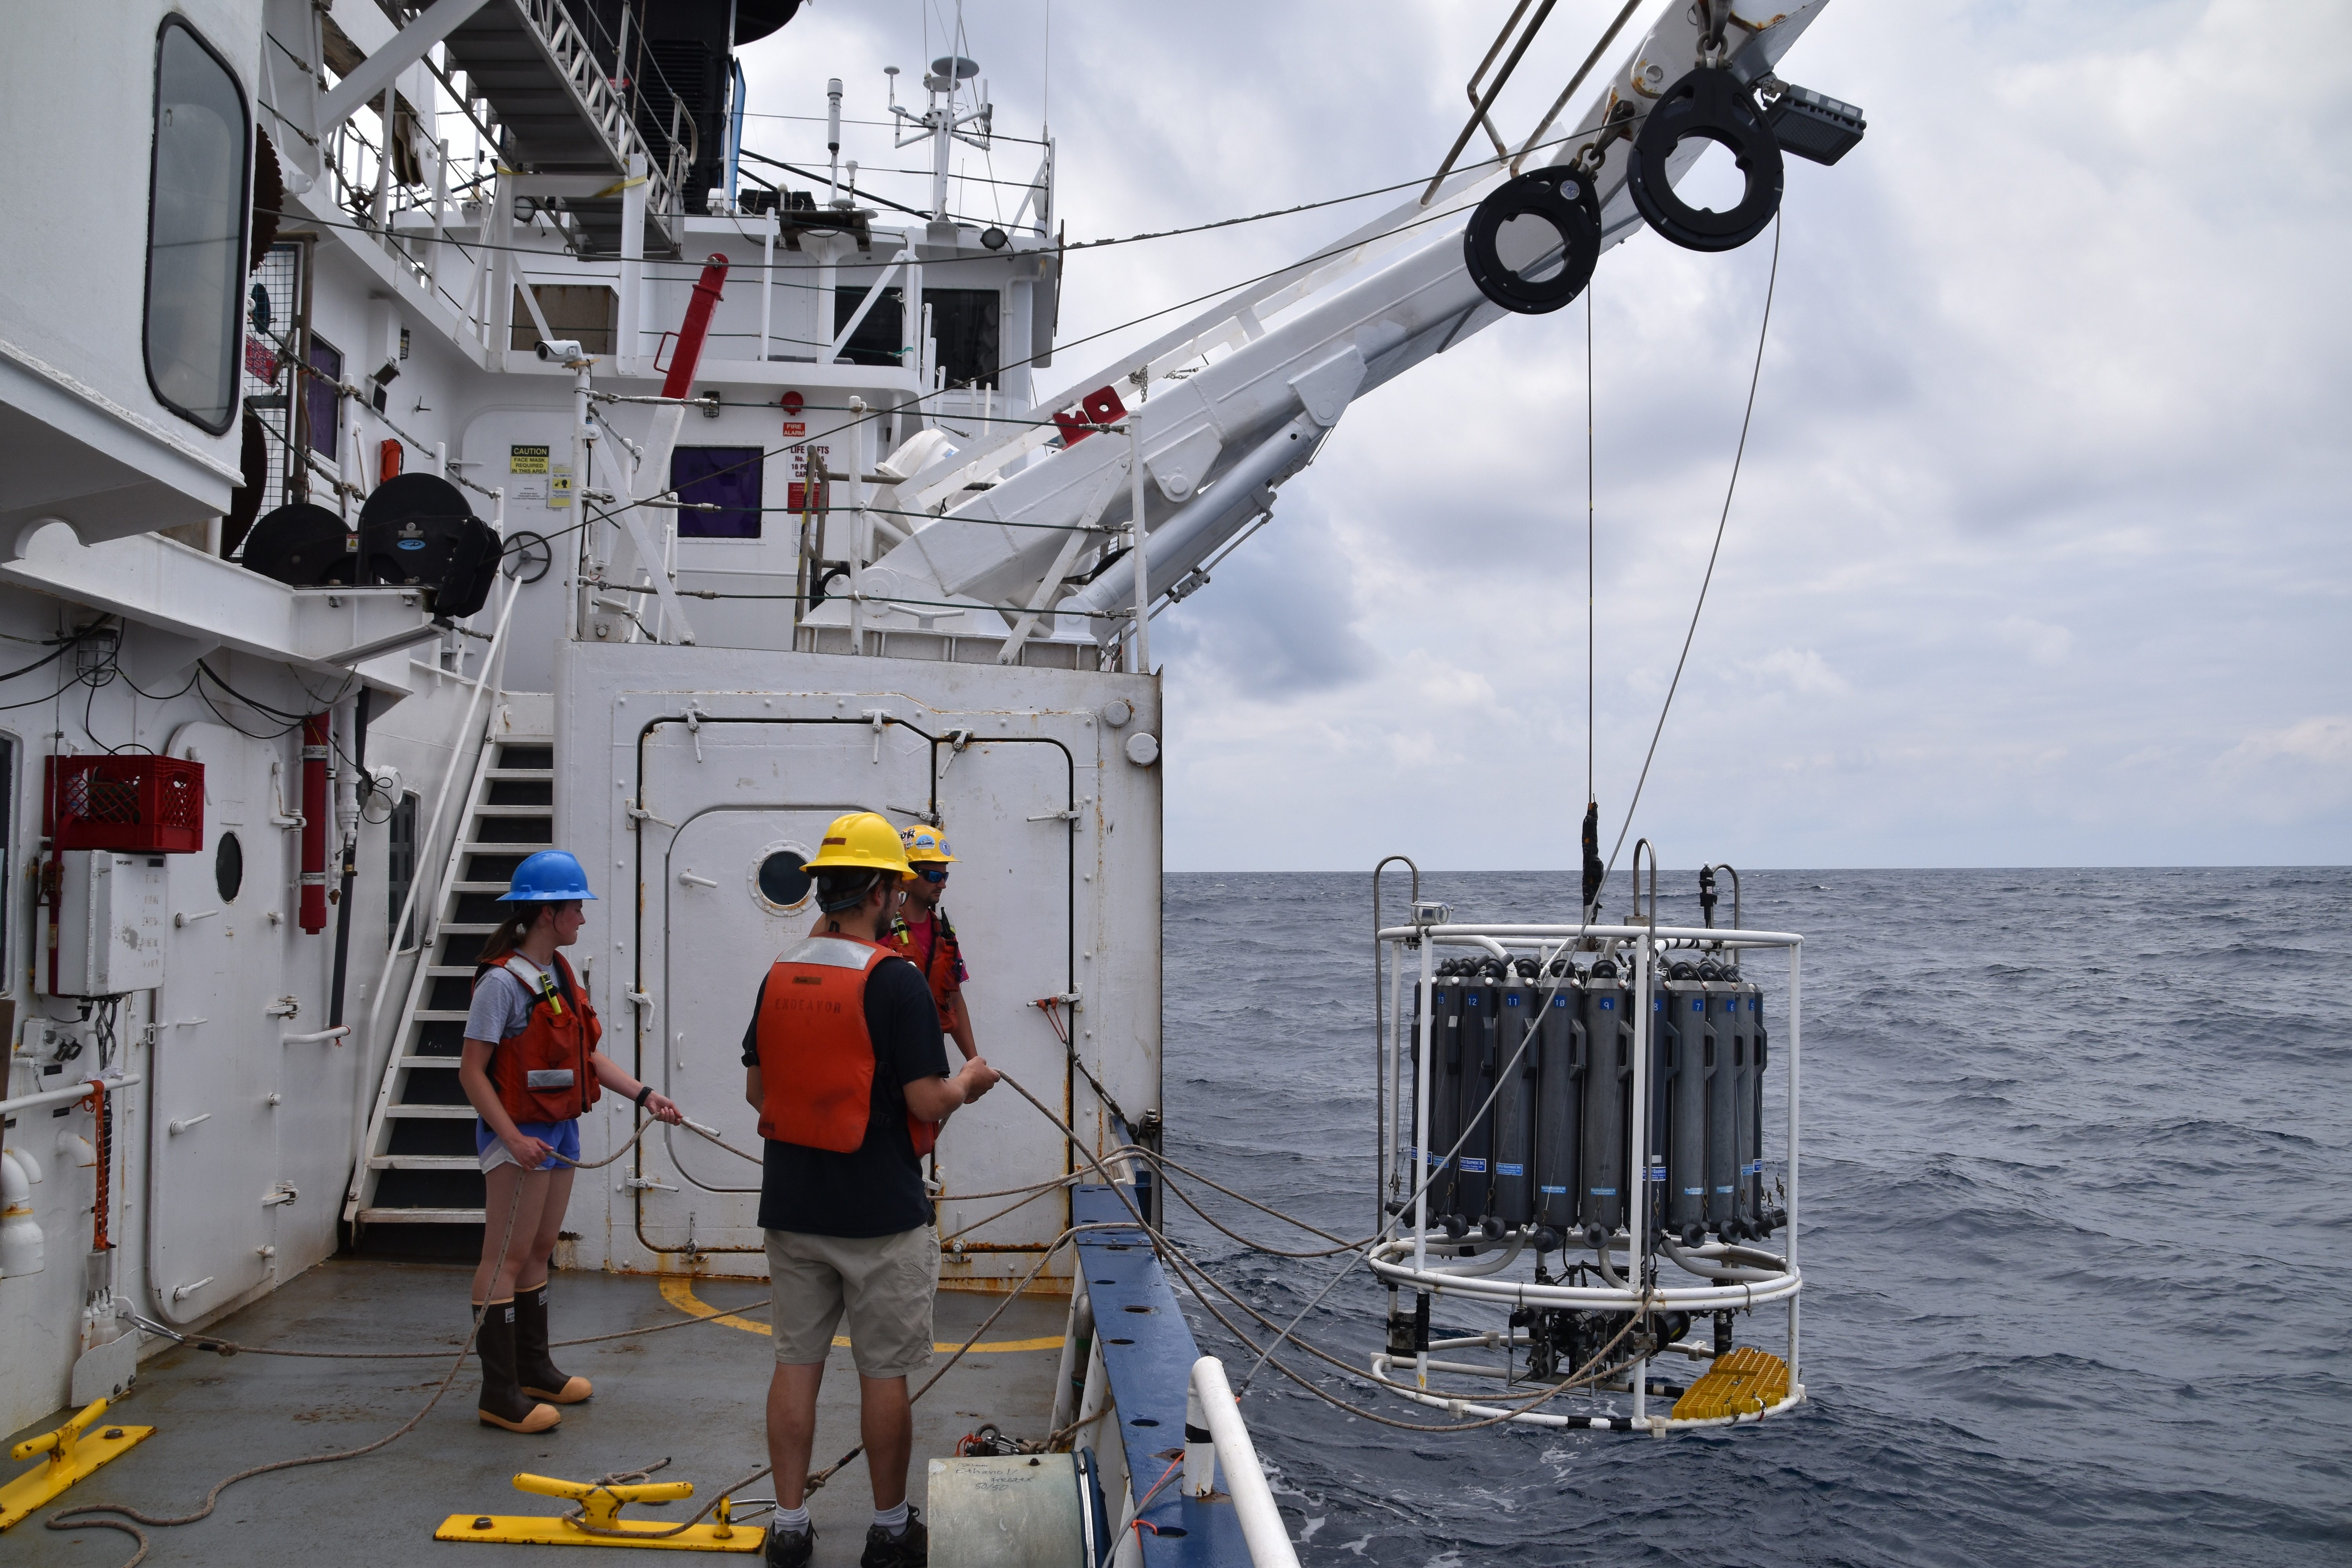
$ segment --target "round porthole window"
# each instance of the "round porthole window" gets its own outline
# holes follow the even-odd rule
[[[753,866],[751,880],[755,896],[771,912],[786,913],[807,906],[814,889],[814,875],[806,868],[807,850],[798,844],[780,843],[767,847]]]
[[[215,862],[215,885],[218,895],[225,903],[233,901],[240,891],[244,871],[244,860],[241,845],[234,832],[223,832],[216,844]]]

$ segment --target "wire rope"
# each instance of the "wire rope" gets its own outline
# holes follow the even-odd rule
[[[1683,644],[1619,835],[1609,859],[1611,870],[1629,831],[1685,668],[1720,551],[1737,487],[1749,432],[1776,289],[1782,222],[1776,212],[1768,286],[1738,446],[1707,562]]]

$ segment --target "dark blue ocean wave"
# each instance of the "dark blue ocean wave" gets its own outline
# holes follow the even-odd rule
[[[1803,932],[1805,1406],[1768,1426],[1664,1440],[1509,1427],[1449,1436],[1402,1432],[1339,1411],[1266,1370],[1244,1401],[1307,1563],[2066,1564],[2352,1563],[2352,1061],[2338,994],[2352,951],[2352,869],[1757,872],[1744,879],[1747,923]],[[1167,879],[1165,1087],[1171,1155],[1344,1237],[1374,1224],[1371,909],[1366,877],[1221,874]],[[1250,1252],[1170,1205],[1187,1249],[1259,1311],[1286,1322],[1332,1279],[1335,1259],[1278,1259]],[[1477,920],[1558,920],[1577,896],[1560,875],[1431,875],[1421,889]],[[1386,1294],[1357,1271],[1303,1320],[1302,1336],[1360,1367],[1381,1342]],[[1403,1422],[1444,1421],[1292,1352],[1283,1358],[1323,1391]],[[1201,1198],[1235,1231],[1296,1251],[1325,1244],[1206,1193]],[[1255,1356],[1189,1303],[1197,1336],[1241,1378]],[[1693,876],[1662,876],[1661,921],[1699,922]],[[1768,1152],[1778,1156],[1787,1058],[1777,1055],[1768,1087]],[[1499,1327],[1497,1315],[1441,1302],[1440,1333]],[[1750,966],[1764,984],[1785,1042],[1786,969],[1776,960]],[[1777,1311],[1742,1321],[1742,1342],[1786,1348]],[[1402,875],[1385,891],[1389,919],[1406,908]],[[1604,907],[1628,907],[1622,879]]]

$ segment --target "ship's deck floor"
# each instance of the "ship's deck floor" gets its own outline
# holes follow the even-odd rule
[[[473,1411],[478,1374],[471,1361],[417,1430],[366,1458],[261,1476],[229,1489],[210,1519],[192,1526],[151,1530],[150,1565],[237,1563],[240,1568],[445,1563],[451,1568],[549,1561],[540,1547],[436,1542],[432,1533],[450,1513],[562,1514],[570,1504],[513,1491],[509,1478],[520,1469],[582,1481],[671,1458],[659,1479],[697,1482],[694,1502],[626,1509],[625,1518],[677,1520],[765,1459],[763,1403],[772,1358],[764,1308],[745,1317],[557,1352],[560,1365],[595,1383],[596,1394],[550,1433],[524,1437],[479,1425]],[[412,1416],[447,1368],[446,1360],[338,1362],[173,1350],[143,1363],[136,1387],[109,1415],[158,1433],[6,1532],[9,1562],[105,1568],[129,1559],[133,1543],[112,1531],[47,1531],[41,1522],[59,1507],[117,1500],[156,1514],[189,1512],[224,1475],[274,1459],[361,1447]],[[329,1260],[207,1331],[241,1342],[320,1348],[454,1348],[464,1331],[469,1268],[360,1258]],[[957,1439],[987,1419],[1021,1436],[1042,1436],[1049,1413],[1067,1300],[1034,1293],[1011,1304],[982,1343],[1024,1346],[968,1353],[916,1407],[910,1499],[924,1501],[927,1458],[951,1454]],[[761,1281],[693,1281],[691,1300],[674,1305],[655,1278],[567,1273],[555,1275],[553,1337],[572,1338],[677,1321],[695,1300],[724,1313],[764,1298]],[[856,1563],[872,1512],[867,1474],[861,1458],[813,1497],[820,1564]],[[857,1382],[848,1349],[835,1345],[822,1394],[815,1464],[821,1468],[857,1441]],[[938,1300],[936,1338],[960,1345],[1002,1298],[942,1292]],[[7,1436],[8,1445],[58,1425],[64,1412]],[[660,1561],[758,1562],[759,1557],[664,1557]],[[772,1480],[762,1478],[745,1495],[772,1498]]]

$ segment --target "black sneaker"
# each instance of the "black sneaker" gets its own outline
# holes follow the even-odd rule
[[[772,1525],[768,1530],[763,1551],[763,1561],[773,1568],[806,1568],[813,1561],[814,1534],[813,1525],[806,1531],[792,1531]]]
[[[902,1533],[893,1539],[879,1524],[869,1525],[865,1550],[860,1560],[860,1568],[928,1568],[928,1531],[920,1521],[918,1510],[910,1505],[908,1522]]]

